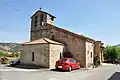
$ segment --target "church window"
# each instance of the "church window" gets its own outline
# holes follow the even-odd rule
[[[35,16],[35,26],[37,26],[37,22],[38,16]]]
[[[34,52],[32,52],[32,61],[34,61]]]
[[[43,14],[42,13],[40,17],[41,21],[40,19],[40,25],[43,25]]]
[[[91,59],[92,57],[92,51],[91,53]]]
[[[52,21],[54,21],[54,17],[53,16],[49,16],[49,19]]]
[[[60,51],[60,59],[62,59],[62,53]]]
[[[52,40],[54,40],[54,35],[52,35]]]

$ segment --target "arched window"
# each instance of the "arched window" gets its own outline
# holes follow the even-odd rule
[[[43,14],[41,14],[40,17],[40,25],[43,25]]]
[[[37,22],[38,16],[35,16],[35,21],[34,25],[37,26]]]

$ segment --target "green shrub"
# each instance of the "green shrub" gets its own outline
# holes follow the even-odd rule
[[[6,57],[19,57],[19,54],[17,53],[14,53],[10,54],[5,54]]]
[[[94,56],[94,64],[97,68],[100,64],[100,61],[99,56]]]
[[[120,47],[113,46],[109,46],[109,45],[105,47],[104,52],[104,58],[105,60],[114,61],[115,59],[119,59],[120,57]]]
[[[17,53],[16,52],[15,57],[19,57],[19,53]]]
[[[0,52],[0,57],[4,56],[5,53],[1,51]]]
[[[14,53],[12,54],[5,54],[5,57],[14,57]]]

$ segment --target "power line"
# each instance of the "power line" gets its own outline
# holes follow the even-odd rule
[[[20,9],[16,8],[13,6],[5,2],[2,2],[3,5],[12,9],[19,12],[22,12]],[[31,15],[26,15],[29,16]]]
[[[20,10],[9,4],[5,2],[3,2],[1,1],[3,5],[12,9],[16,11],[20,11]]]

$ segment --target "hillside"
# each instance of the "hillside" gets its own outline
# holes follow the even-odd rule
[[[120,44],[114,46],[119,47],[120,47]]]
[[[1,41],[0,46],[0,50],[5,52],[8,51],[15,52],[15,53],[19,52],[19,51],[21,47],[21,45],[17,43],[2,43]]]

